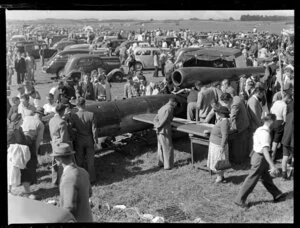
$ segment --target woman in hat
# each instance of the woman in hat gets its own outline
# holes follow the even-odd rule
[[[230,164],[229,161],[228,138],[228,133],[230,128],[229,117],[230,112],[227,107],[223,106],[216,106],[215,109],[216,117],[217,121],[211,132],[209,140],[208,156],[207,163],[207,167],[212,171],[216,173],[217,175],[216,183],[225,182],[224,173],[224,169],[229,168]]]

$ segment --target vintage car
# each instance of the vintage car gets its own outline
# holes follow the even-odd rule
[[[179,61],[181,57],[184,53],[193,51],[201,49],[201,47],[189,47],[187,48],[180,48],[175,52],[174,59],[175,60],[174,64],[176,65]]]
[[[79,39],[79,40],[72,39],[70,40],[66,40],[62,39],[62,40],[58,42],[53,45],[52,49],[57,49],[58,51],[62,51],[66,46],[78,44],[83,44],[87,42],[84,40]]]
[[[64,71],[64,75],[66,76],[70,75],[71,72],[83,70],[81,71],[86,72],[91,72],[92,70],[96,70],[100,68],[104,69],[106,73],[108,81],[118,81],[122,82],[123,80],[124,75],[124,71],[121,67],[120,59],[117,57],[106,57],[97,55],[85,54],[79,54],[75,55],[70,58],[65,66]]]
[[[142,48],[138,47],[134,49],[134,54],[136,62],[135,67],[136,70],[147,69],[154,69],[154,52],[157,52],[159,56],[160,55],[162,51],[168,52],[169,50],[170,49],[166,49],[151,47],[146,47]],[[160,67],[160,61],[159,63],[159,69]]]
[[[18,42],[22,42],[26,41],[26,39],[24,35],[15,35],[11,37],[10,42],[12,45]]]
[[[246,62],[246,58],[239,49],[220,47],[211,47],[209,48],[202,48],[197,50],[186,52],[180,55],[175,66],[176,68],[185,67],[195,67],[193,66],[202,67],[206,67],[229,68],[240,68],[247,67]]]
[[[64,75],[64,68],[69,58],[77,54],[94,54],[100,56],[108,56],[108,51],[106,50],[99,50],[79,49],[68,49],[70,50],[65,50],[57,53],[50,59],[47,62],[42,68],[42,72],[52,74],[56,74],[57,79],[58,78],[62,78]]]
[[[119,46],[120,46],[121,43],[125,41],[125,39],[112,39],[110,40],[106,40],[101,46],[101,48],[110,48],[112,53],[114,53],[116,48]]]
[[[91,45],[89,44],[77,44],[73,45],[70,45],[65,47],[64,50],[64,51],[68,50],[77,49],[91,49]]]
[[[13,224],[24,224],[47,223],[73,223],[77,221],[72,214],[66,210],[62,208],[49,204],[40,201],[28,199],[29,198],[14,196],[8,193],[8,225]]]
[[[150,47],[150,44],[148,42],[144,41],[128,40],[127,40],[123,42],[115,49],[115,54],[118,55],[119,55],[120,48],[125,46],[129,46],[133,44],[133,43],[137,43],[139,46],[140,47]]]
[[[20,53],[24,53],[27,52],[32,55],[35,59],[39,59],[40,57],[39,51],[42,46],[44,49],[44,58],[47,59],[52,57],[57,51],[57,50],[49,48],[47,44],[43,41],[26,41],[24,42],[17,42],[15,46]]]

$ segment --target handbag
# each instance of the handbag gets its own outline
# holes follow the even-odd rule
[[[224,153],[220,153],[220,155],[218,161],[216,162],[215,169],[218,170],[223,170],[228,169],[232,166],[231,165],[228,159],[226,158],[225,153],[224,151]]]

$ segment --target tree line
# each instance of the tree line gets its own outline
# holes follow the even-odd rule
[[[241,15],[241,16],[240,20],[243,21],[281,21],[294,20],[294,17],[292,16],[279,16],[273,15],[275,16],[257,15]]]

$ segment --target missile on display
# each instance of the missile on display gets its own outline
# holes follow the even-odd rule
[[[186,112],[187,104],[186,97],[178,95],[168,94],[162,94],[164,95],[145,96],[123,100],[119,100],[107,102],[88,101],[86,105],[86,110],[94,113],[96,121],[98,132],[98,137],[111,136],[116,136],[121,135],[125,133],[130,133],[145,130],[153,127],[153,125],[133,120],[133,116],[140,114],[153,113],[157,113],[160,108],[168,102],[171,97],[176,97],[179,103],[177,108],[175,110],[174,117],[186,118]]]
[[[230,80],[236,79],[240,76],[244,74],[261,74],[265,72],[265,67],[257,67],[235,68],[223,68],[201,67],[184,67],[174,71],[171,78],[174,85],[180,88],[185,88],[192,87],[196,81],[200,81],[204,84],[208,84],[212,82],[219,81],[226,79],[232,79]]]

